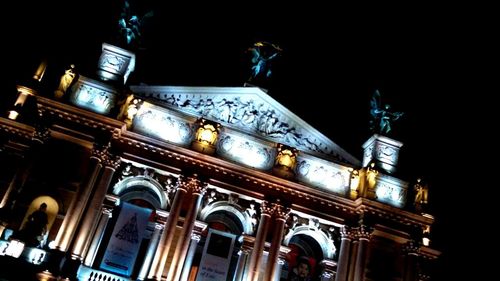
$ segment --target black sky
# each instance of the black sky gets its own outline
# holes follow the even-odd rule
[[[404,118],[394,128],[394,138],[403,142],[400,161],[402,178],[411,182],[421,175],[430,181],[431,210],[436,216],[437,223],[434,230],[436,247],[445,251],[445,267],[450,265],[451,245],[445,238],[455,227],[455,203],[450,198],[450,190],[459,187],[443,170],[456,156],[450,144],[461,136],[459,95],[467,94],[468,64],[481,56],[466,56],[468,44],[477,42],[476,26],[471,24],[470,14],[457,12],[451,7],[425,7],[373,6],[353,9],[337,7],[330,3],[321,4],[287,3],[270,5],[265,3],[247,1],[241,6],[213,6],[191,3],[179,8],[167,3],[159,4],[154,1],[142,1],[143,10],[155,9],[155,17],[144,34],[146,49],[138,52],[136,81],[154,85],[217,86],[242,86],[249,74],[249,65],[245,50],[255,42],[263,40],[279,44],[285,51],[276,63],[273,77],[268,87],[270,95],[357,158],[362,158],[361,146],[371,135],[368,129],[370,97],[375,89],[381,90],[383,100],[396,110],[405,112]],[[14,27],[7,30],[7,51],[6,66],[11,70],[6,76],[12,80],[22,75],[30,75],[40,57],[45,56],[61,65],[75,63],[82,72],[94,72],[102,41],[110,42],[113,37],[120,8],[119,1],[63,3],[49,7],[42,3],[26,3],[16,0],[14,12],[20,16],[3,24]],[[448,274],[443,269],[442,278]]]

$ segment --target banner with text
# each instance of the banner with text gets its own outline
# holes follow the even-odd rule
[[[134,264],[147,226],[148,220],[152,210],[136,206],[125,202],[123,203],[121,211],[116,223],[101,264],[99,268],[119,274],[130,276],[134,267]]]
[[[234,234],[218,231],[213,229],[209,229],[208,236],[203,250],[203,254],[201,259],[198,273],[196,279],[198,281],[217,281],[226,280],[228,273],[232,255],[235,240],[236,236]]]

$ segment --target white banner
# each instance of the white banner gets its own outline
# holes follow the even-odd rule
[[[131,276],[134,265],[147,225],[149,217],[151,213],[150,209],[143,208],[124,202],[119,216],[116,223],[111,237],[108,244],[105,254],[99,268],[122,275]]]
[[[227,279],[230,264],[235,240],[236,236],[234,234],[218,231],[213,229],[209,229],[208,236],[204,247],[203,254],[201,259],[198,273],[196,279],[198,281],[222,281]]]

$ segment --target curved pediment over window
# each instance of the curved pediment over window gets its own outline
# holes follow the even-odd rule
[[[197,117],[201,117],[219,122],[223,125],[273,142],[282,143],[298,149],[321,157],[355,165],[359,165],[360,161],[341,148],[317,130],[265,93],[262,89],[255,87],[191,87],[169,86],[132,86],[131,90],[137,95],[145,99],[150,99],[166,107]]]

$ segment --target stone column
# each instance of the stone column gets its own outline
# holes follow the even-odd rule
[[[119,205],[119,198],[115,196],[106,196],[106,199],[103,205],[99,222],[91,244],[85,258],[84,264],[89,267],[92,267],[94,260],[102,240],[105,231],[110,218],[112,217],[112,213],[115,206]]]
[[[359,243],[356,257],[354,277],[354,281],[364,281],[365,270],[368,246],[372,230],[368,227],[362,224],[358,229],[357,235],[359,239]]]
[[[336,275],[335,272],[336,263],[332,260],[327,259],[323,260],[320,263],[322,269],[321,276],[321,281],[331,281],[335,280]]]
[[[50,130],[45,127],[37,127],[33,133],[32,142],[30,147],[26,152],[25,156],[20,162],[20,166],[12,179],[9,184],[9,186],[4,194],[0,203],[0,208],[4,209],[12,210],[14,206],[16,199],[16,195],[20,193],[30,173],[33,166],[41,151],[43,144],[47,142],[50,136]]]
[[[247,276],[246,280],[251,281],[258,281],[260,266],[263,254],[266,236],[268,231],[270,218],[272,214],[272,207],[268,206],[268,201],[262,201],[261,206],[261,215],[256,237],[254,245],[247,270]]]
[[[118,157],[106,152],[105,156],[102,162],[104,166],[104,169],[99,181],[94,189],[94,192],[91,192],[92,196],[89,204],[85,209],[86,211],[82,221],[78,229],[79,229],[73,245],[71,253],[73,258],[81,260],[83,259],[89,246],[90,242],[99,218],[99,212],[103,204],[103,202],[112,180],[115,172],[118,168],[120,164],[120,157]]]
[[[278,266],[278,258],[283,236],[284,229],[285,223],[287,219],[290,212],[290,208],[286,208],[279,204],[279,200],[277,203],[272,203],[272,211],[274,215],[274,230],[272,238],[271,247],[269,251],[268,261],[268,265],[266,267],[264,275],[264,281],[272,281],[276,273]]]
[[[351,229],[347,226],[343,226],[341,229],[341,243],[338,261],[336,276],[336,281],[347,281],[347,275],[349,271],[349,259],[351,247],[351,242],[353,238],[353,233]]]
[[[188,280],[191,269],[194,256],[195,255],[198,244],[201,238],[200,234],[192,234],[191,241],[188,252],[186,256],[185,260],[181,274],[180,281],[186,281]]]
[[[0,202],[0,209],[2,209],[3,216],[0,216],[0,236],[1,236],[11,217],[11,212],[14,208],[16,202],[19,195],[22,191],[25,184],[30,174],[35,161],[39,158],[43,144],[47,142],[50,136],[50,131],[47,127],[41,126],[37,126],[33,134],[31,145],[26,152],[24,156],[20,161],[20,165],[9,184],[9,185]]]
[[[191,202],[180,233],[179,240],[176,246],[169,272],[167,277],[167,281],[176,281],[179,279],[182,272],[183,266],[189,246],[191,241],[191,237],[195,221],[200,208],[203,196],[206,191],[206,184],[201,182],[197,177],[197,174],[192,177],[187,178],[187,186],[191,192]]]
[[[243,242],[241,248],[242,252],[238,261],[237,274],[235,274],[235,278],[233,278],[233,281],[244,281],[248,280],[248,270],[250,259],[251,252],[253,248],[255,240],[255,238],[251,236],[243,235]]]
[[[168,254],[170,247],[176,228],[183,201],[186,193],[189,188],[188,182],[185,178],[181,176],[178,181],[177,187],[177,191],[174,198],[167,220],[165,224],[163,233],[162,233],[159,244],[148,275],[148,280],[153,280],[157,281],[161,280],[162,274],[167,260]]]
[[[91,191],[102,167],[101,161],[106,158],[107,148],[95,145],[90,158],[88,173],[83,183],[78,188],[69,206],[55,240],[56,248],[62,252],[66,252],[69,246],[71,240],[75,232],[91,193]]]
[[[145,280],[148,272],[151,266],[151,261],[152,263],[159,242],[162,231],[166,221],[166,214],[160,213],[158,210],[155,217],[155,226],[148,246],[141,268],[138,275],[137,280]]]
[[[348,278],[347,279],[348,281],[352,281],[354,280],[355,266],[357,253],[359,242],[355,236],[354,234],[353,236],[353,240],[351,243],[351,249],[350,253],[349,264],[352,266],[349,266]]]
[[[404,275],[403,281],[417,281],[417,265],[419,252],[419,248],[418,244],[414,241],[409,241],[404,247],[404,251],[406,254],[405,266]]]

